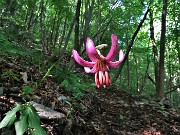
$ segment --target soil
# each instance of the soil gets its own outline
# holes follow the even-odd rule
[[[51,77],[47,77],[42,83],[36,92],[33,93],[34,102],[35,101],[66,115],[67,118],[66,121],[60,121],[57,119],[49,120],[45,119],[41,119],[41,123],[42,125],[49,135],[180,135],[180,111],[178,108],[174,108],[170,105],[165,105],[155,100],[151,99],[147,99],[143,97],[126,92],[126,90],[123,90],[116,86],[111,86],[105,89],[101,88],[99,89],[95,88],[89,92],[86,89],[87,93],[83,97],[77,100],[77,99],[70,105],[68,103],[58,99],[58,97],[65,97],[71,96],[71,93],[65,93],[62,87],[59,86],[59,84],[55,83]],[[3,87],[3,94],[0,98],[0,103],[1,121],[5,115],[5,113],[15,107],[17,103],[24,102],[19,95],[22,91],[22,87],[25,83],[23,79],[19,80],[12,76],[4,76],[6,75],[0,77],[1,86],[1,90]],[[34,85],[31,81],[33,80],[34,82],[41,79],[44,74],[38,70],[38,66],[32,64],[28,64],[28,68],[23,66],[22,61],[19,57],[10,57],[4,61],[0,61],[0,74],[4,73],[5,71],[9,71],[9,73],[14,73],[21,76],[20,72],[27,72],[29,84],[27,85]],[[25,99],[27,100],[30,98],[25,96]]]

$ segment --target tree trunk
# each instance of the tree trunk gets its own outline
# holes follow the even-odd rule
[[[54,39],[53,44],[53,46],[55,46],[57,42],[59,35],[60,31],[59,28],[62,21],[62,19],[60,19],[60,15],[59,14],[61,13],[58,13],[58,19],[56,23],[56,27]],[[65,18],[65,20],[66,20],[66,19]]]
[[[29,32],[30,29],[33,25],[34,20],[36,16],[35,12],[36,8],[36,0],[32,0],[34,1],[32,3],[34,4],[29,4],[28,7],[30,8],[27,9],[27,13],[25,21],[26,27],[26,28]]]
[[[97,27],[97,31],[99,31],[101,24],[101,10],[100,6],[101,4],[100,0],[98,0],[98,14]],[[98,40],[98,44],[101,44],[100,37],[101,37],[99,33],[98,35],[98,39],[96,40]]]
[[[57,10],[55,14],[55,15],[52,21],[52,28],[50,32],[51,32],[50,35],[50,45],[52,46],[51,50],[54,46],[53,47],[54,44],[54,40],[53,40],[55,36],[54,35],[56,24],[58,14]]]
[[[134,61],[135,65],[136,65],[134,71],[135,69],[136,79],[136,83],[135,81],[136,85],[136,90],[140,89],[139,88],[139,81],[140,79],[138,75],[138,63],[139,65],[137,58],[135,54],[133,54]]]
[[[132,47],[135,39],[142,25],[146,19],[147,15],[149,11],[149,7],[148,9],[145,13],[143,18],[139,24],[136,30],[133,35],[131,40],[128,46],[127,51],[126,53],[123,61],[119,67],[117,73],[116,73],[114,78],[113,81],[114,83],[116,81],[121,73],[121,72],[126,61],[127,60]]]
[[[60,49],[61,50],[62,45],[65,35],[67,22],[68,16],[67,14],[66,17],[66,18],[64,22],[63,31],[60,37],[61,37],[59,40],[59,51]],[[61,51],[60,51],[59,52],[59,58],[60,56]]]
[[[85,26],[84,27],[82,36],[80,40],[80,48],[83,44],[84,43],[85,44],[88,32],[89,32],[90,22],[92,17],[92,13],[94,6],[95,0],[92,0],[92,2],[90,6],[89,3],[90,5],[89,1],[85,0],[85,11],[84,15],[85,21]]]
[[[76,12],[72,22],[71,23],[68,34],[65,40],[65,44],[63,48],[61,49],[60,54],[60,58],[63,56],[69,42],[73,29],[74,26],[76,21],[76,17],[78,13],[78,10],[80,10],[80,9],[77,9],[81,7],[77,5],[79,5],[79,0],[78,1],[76,7]]]
[[[153,10],[150,10],[150,39],[152,44],[152,48],[154,57],[154,68],[155,78],[156,92],[157,93],[159,89],[159,84],[158,86],[159,78],[159,62],[158,49],[155,43],[154,32],[154,28],[153,21],[154,23],[153,18]]]
[[[127,59],[127,76],[128,86],[130,89],[130,72],[129,59]],[[129,28],[127,28],[126,33],[126,45],[128,45],[129,41],[128,36]]]
[[[157,93],[157,96],[161,98],[165,97],[164,96],[164,78],[165,74],[164,61],[165,47],[166,35],[165,37],[166,29],[166,22],[167,6],[167,0],[163,0],[163,4],[162,17],[161,33],[160,44],[160,56],[159,71],[159,89]]]
[[[76,17],[75,30],[75,34],[74,45],[74,49],[78,52],[80,52],[80,47],[81,49],[79,42],[79,20],[80,14],[81,0],[78,0],[77,5],[76,15],[75,19]]]
[[[148,79],[148,72],[150,63],[149,54],[147,54],[147,64],[145,73],[143,78],[142,79],[142,80],[140,88],[140,92],[142,93],[144,89],[146,84],[146,80]],[[149,49],[149,44],[148,46],[148,51]]]

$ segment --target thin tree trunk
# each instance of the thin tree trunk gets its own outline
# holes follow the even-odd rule
[[[155,43],[154,32],[154,28],[153,21],[154,23],[153,18],[153,12],[154,11],[150,10],[150,39],[152,44],[152,48],[154,57],[154,67],[155,79],[156,93],[159,89],[159,84],[158,86],[159,78],[159,62],[158,49]]]
[[[53,46],[54,45],[53,41],[55,29],[57,18],[58,11],[57,13],[57,10],[53,19],[52,27],[50,37],[50,45]],[[51,47],[51,49],[52,49],[52,48]]]
[[[135,69],[136,77],[137,77],[136,82],[136,90],[140,89],[139,88],[139,82],[138,69],[138,61],[135,55],[133,53],[133,56],[135,64],[136,65],[134,71]]]
[[[79,2],[78,4],[79,1],[78,0],[76,7],[76,13],[75,14],[72,22],[71,23],[68,34],[65,40],[65,44],[63,48],[61,49],[60,54],[60,58],[63,56],[69,42],[73,29],[74,26],[76,21],[76,17],[77,15],[76,14],[78,14],[78,10],[80,9],[77,9],[81,7],[78,7]]]
[[[100,7],[101,3],[100,0],[98,0],[98,18],[97,23],[98,21],[97,26],[97,31],[99,31],[101,24],[101,11]],[[100,34],[98,34],[98,38],[97,41],[98,39],[98,44],[100,44]]]
[[[167,6],[167,0],[163,0],[163,4],[162,17],[161,33],[160,44],[160,57],[159,72],[159,91],[157,92],[157,96],[161,98],[165,97],[164,96],[164,80],[165,72],[164,63],[165,47],[166,35],[165,37],[166,29],[166,22]]]
[[[142,80],[142,83],[140,88],[140,92],[142,92],[144,90],[146,82],[146,80],[148,77],[148,72],[150,63],[149,54],[147,54],[147,64],[145,74]],[[148,46],[148,51],[149,49],[149,44]]]
[[[80,52],[80,47],[81,49],[79,42],[79,20],[80,14],[81,0],[78,0],[77,5],[76,17],[74,18],[76,18],[75,29],[75,34],[74,45],[74,49],[78,52]]]
[[[54,39],[53,44],[54,42],[53,46],[55,46],[57,42],[59,35],[59,31],[60,33],[59,28],[62,21],[62,19],[60,19],[59,15],[60,16],[58,12],[58,16],[59,19],[57,21],[56,26],[56,30]],[[67,16],[65,19],[66,22],[67,18],[66,20]]]
[[[119,67],[117,73],[116,73],[114,78],[113,81],[114,83],[116,81],[121,73],[121,72],[126,61],[127,60],[132,47],[135,39],[142,25],[146,19],[147,15],[149,11],[149,8],[148,8],[144,15],[143,19],[142,19],[137,28],[133,35],[131,40],[128,46],[127,51],[126,53],[123,61]]]
[[[27,26],[27,30],[29,30],[31,26],[33,17],[34,15],[34,10],[33,9],[29,12],[31,12],[29,18]]]
[[[29,30],[30,30],[31,26],[33,26],[34,19],[36,18],[35,10],[36,6],[36,0],[32,0],[34,1],[32,3],[34,4],[30,4],[28,7],[29,11],[27,11],[27,13],[25,21],[26,25],[27,25],[26,29]]]
[[[92,17],[92,13],[94,6],[95,0],[92,0],[91,6],[90,4],[88,7],[89,1],[85,1],[85,11],[84,15],[85,19],[85,24],[82,36],[80,40],[80,48],[83,44],[84,42],[84,45],[87,37],[88,31],[89,33],[90,22]]]
[[[127,76],[128,86],[130,89],[130,70],[129,63],[129,59],[127,59]],[[127,46],[129,42],[128,35],[129,29],[127,27],[126,34],[126,44]]]
[[[64,22],[63,31],[60,39],[59,40],[59,50],[61,50],[62,45],[65,35],[67,22],[68,15],[66,15],[66,18]],[[59,51],[59,57],[61,52],[62,51]]]
[[[40,24],[41,36],[41,40],[43,51],[45,51],[45,46],[44,43],[45,45],[44,40],[44,34],[43,21],[43,14],[44,8],[43,10],[44,0],[41,0],[40,7],[41,11],[40,9]]]
[[[101,39],[102,38],[104,34],[107,29],[107,28],[110,24],[112,21],[112,16],[107,23],[106,22],[105,28],[102,29],[102,25],[101,26],[98,31],[96,31],[94,35],[92,37],[93,39],[101,33],[102,33],[101,36],[100,41]],[[102,24],[104,23],[105,23],[103,20]]]

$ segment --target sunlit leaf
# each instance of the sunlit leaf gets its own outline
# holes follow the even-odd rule
[[[31,131],[31,134],[34,135],[46,135],[46,134],[45,130],[41,127],[40,123],[40,119],[34,107],[33,106],[29,106],[26,110],[28,114],[28,119],[29,127]]]
[[[15,125],[16,135],[23,135],[26,131],[28,127],[28,125],[27,121],[28,115],[27,115],[24,113],[22,113],[21,117],[20,115],[20,120],[16,122],[15,121]]]
[[[28,94],[34,91],[35,91],[35,89],[31,87],[27,86],[22,86],[23,92],[22,94]]]
[[[6,127],[8,125],[9,126],[14,123],[12,122],[15,120],[16,116],[16,112],[20,110],[22,107],[22,105],[19,105],[17,106],[10,111],[8,112],[7,113],[5,117],[1,122],[0,124],[0,128]]]

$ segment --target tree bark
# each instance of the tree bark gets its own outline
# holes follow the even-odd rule
[[[166,32],[166,22],[167,6],[167,0],[163,0],[163,3],[162,16],[161,32],[160,45],[160,56],[159,71],[159,90],[157,91],[157,95],[159,98],[163,98],[164,96],[164,78],[165,74],[164,61],[165,48],[166,34],[165,36]]]
[[[62,55],[63,56],[69,42],[73,29],[76,22],[76,17],[78,13],[78,10],[81,10],[77,8],[79,8],[81,7],[77,5],[79,5],[79,0],[78,1],[76,7],[76,12],[70,26],[68,34],[65,40],[65,44],[63,48],[61,50],[59,55],[61,59]]]
[[[97,25],[97,31],[99,31],[101,24],[101,7],[100,9],[101,2],[102,1],[98,0],[98,12]],[[97,39],[98,40],[98,44],[101,44],[100,37],[101,37],[99,33]]]
[[[88,32],[89,32],[90,22],[92,17],[92,13],[94,6],[95,0],[92,0],[91,6],[90,4],[89,6],[89,1],[85,0],[85,14],[84,12],[85,23],[82,36],[80,40],[80,47],[84,44],[85,44]]]
[[[80,47],[81,49],[79,41],[79,20],[80,14],[81,0],[78,0],[77,5],[76,15],[75,18],[76,18],[75,22],[76,20],[75,25],[75,34],[74,45],[74,49],[78,52],[80,52]]]
[[[54,40],[54,35],[56,23],[58,14],[57,10],[56,12],[53,19],[52,20],[52,27],[50,33],[50,44],[53,48],[54,47],[53,44],[54,46],[54,42],[53,38]]]
[[[155,42],[154,33],[154,27],[153,22],[154,24],[153,14],[153,10],[150,10],[150,39],[152,44],[152,48],[154,57],[154,67],[155,79],[155,83],[154,83],[156,87],[156,93],[157,93],[159,89],[159,84],[158,86],[159,80],[159,62],[158,49]]]
[[[67,14],[64,22],[63,31],[60,37],[61,37],[59,40],[59,50],[61,50],[62,45],[65,35],[67,22],[68,15]],[[60,58],[61,51],[59,51],[59,56]]]
[[[149,57],[149,53],[147,56],[147,64],[145,74],[142,80],[141,87],[140,86],[140,91],[141,93],[144,89],[145,88],[146,80],[148,77],[148,73],[150,62]],[[149,46],[148,44],[148,48],[149,50]]]
[[[129,59],[127,59],[127,78],[128,86],[130,89],[130,72]],[[126,33],[126,43],[128,46],[129,41],[128,36],[129,28],[127,28]]]
[[[59,36],[60,30],[59,29],[62,22],[62,17],[60,20],[60,13],[58,13],[58,19],[56,25],[56,29],[54,39],[53,43],[54,42],[53,46],[55,46],[57,42]],[[65,23],[67,19],[67,18],[66,16],[65,19]],[[64,33],[64,28],[63,31]]]

